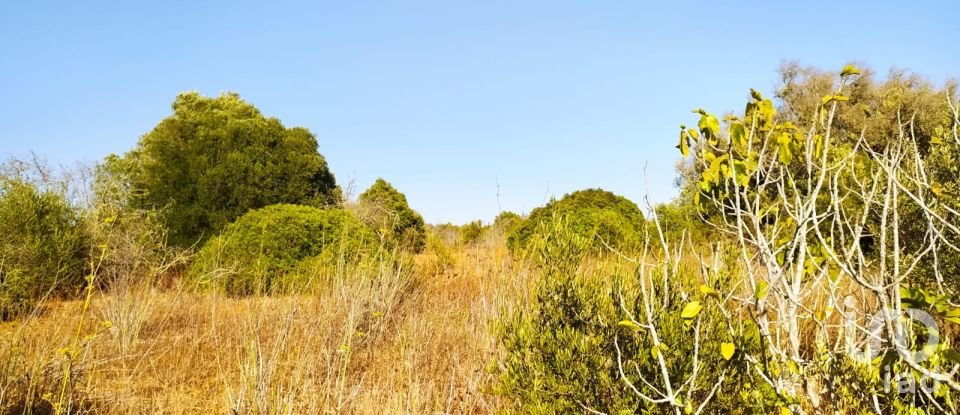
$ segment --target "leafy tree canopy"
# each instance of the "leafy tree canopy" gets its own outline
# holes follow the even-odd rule
[[[425,245],[426,236],[424,220],[420,214],[411,209],[404,194],[400,192],[384,179],[378,178],[373,185],[360,195],[358,199],[361,219],[377,232],[386,242],[414,252],[421,252]]]
[[[645,223],[643,214],[635,203],[623,197],[601,189],[588,189],[571,193],[558,200],[551,200],[547,205],[534,209],[525,221],[516,227],[508,238],[509,247],[515,252],[527,248],[533,236],[537,234],[542,224],[550,222],[553,216],[564,217],[569,223],[571,232],[590,239],[599,238],[611,246],[619,248],[629,248],[640,244]]]
[[[151,131],[142,137],[136,149],[127,155],[136,165],[131,178],[135,196],[132,204],[138,207],[163,209],[163,219],[170,232],[170,241],[177,245],[189,245],[213,235],[227,224],[250,210],[278,203],[288,203],[318,206],[335,201],[336,182],[324,158],[318,151],[316,138],[305,128],[287,128],[277,119],[263,116],[256,108],[232,92],[213,98],[190,92],[178,95],[173,104],[173,115],[163,120]]]
[[[62,193],[49,189],[44,189],[20,178],[0,177],[0,233],[3,237],[0,241],[0,321],[28,312],[36,301],[47,295],[68,295],[78,291],[84,282],[88,239],[81,216]]]
[[[190,270],[191,276],[203,285],[221,289],[230,294],[244,295],[288,290],[297,284],[307,260],[317,260],[321,263],[334,264],[342,260],[358,259],[376,249],[376,237],[351,213],[342,209],[323,209],[298,205],[272,205],[264,208],[251,211],[226,227],[222,234],[206,242]]]

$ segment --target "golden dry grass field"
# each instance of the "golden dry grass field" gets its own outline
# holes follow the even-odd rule
[[[508,257],[502,238],[491,238],[475,246],[453,248],[441,262],[432,251],[420,255],[408,266],[387,267],[362,273],[346,270],[314,293],[288,296],[234,298],[187,289],[173,283],[170,288],[138,287],[94,294],[85,313],[83,300],[47,303],[40,314],[0,325],[0,400],[7,413],[50,413],[56,401],[69,402],[71,411],[119,414],[163,413],[176,414],[222,413],[247,414],[347,413],[352,414],[408,413],[492,413],[499,403],[491,389],[497,349],[496,326],[500,314],[522,302],[529,287],[527,270]],[[70,362],[67,397],[58,397]]]

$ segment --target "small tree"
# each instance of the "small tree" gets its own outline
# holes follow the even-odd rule
[[[170,241],[176,245],[191,245],[212,235],[249,210],[279,203],[301,204],[318,206],[335,202],[335,180],[323,156],[318,153],[316,139],[308,130],[301,128],[286,128],[278,119],[264,117],[259,110],[231,92],[212,99],[194,92],[179,94],[173,104],[173,115],[160,122],[153,130],[142,137],[136,149],[126,156],[133,162],[135,168],[131,176],[134,208],[161,209],[163,220],[170,232]]]
[[[377,232],[387,244],[393,245],[419,253],[424,249],[426,238],[425,224],[421,215],[408,206],[406,197],[382,178],[378,178],[373,185],[361,194],[358,199],[359,213],[361,220]]]
[[[771,100],[754,91],[742,117],[729,117],[725,126],[713,115],[699,108],[697,128],[681,128],[679,150],[697,169],[694,199],[715,231],[736,241],[744,270],[740,289],[720,290],[708,289],[732,315],[745,316],[755,323],[760,347],[749,350],[741,339],[734,348],[775,394],[775,401],[785,412],[802,413],[809,407],[818,412],[872,411],[876,413],[955,413],[960,355],[938,326],[960,321],[960,308],[956,306],[957,287],[944,276],[936,258],[956,254],[960,216],[949,188],[937,182],[942,178],[924,155],[927,151],[947,155],[960,154],[960,115],[952,88],[941,95],[942,105],[951,114],[950,127],[941,129],[928,139],[919,133],[921,116],[896,103],[899,98],[891,95],[883,102],[856,102],[860,116],[850,115],[860,69],[847,65],[827,93],[812,102],[797,122],[782,120]],[[895,116],[896,127],[883,136],[866,127],[887,122],[869,117],[879,111],[879,117]],[[902,382],[919,380],[936,388],[916,387],[913,394],[901,395]]]

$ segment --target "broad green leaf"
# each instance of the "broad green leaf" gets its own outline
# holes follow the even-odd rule
[[[618,327],[619,327],[631,330],[635,332],[638,332],[642,330],[642,327],[630,320],[623,320],[618,323]]]
[[[697,301],[692,301],[686,305],[681,314],[681,317],[685,319],[692,319],[696,317],[700,313],[702,309],[702,305]]]
[[[925,293],[919,289],[911,287],[901,287],[900,292],[901,300],[901,304],[913,308],[924,309],[932,305],[927,301]]]
[[[707,285],[700,285],[699,289],[701,293],[707,296],[714,296],[718,297],[721,295],[718,291],[711,287]]]
[[[780,146],[778,153],[778,159],[782,165],[787,165],[791,163],[793,159],[793,154],[789,147],[790,146]]]
[[[715,139],[719,137],[720,131],[720,125],[719,121],[716,117],[712,115],[707,113],[703,113],[699,122],[698,121],[698,126],[701,132],[706,138],[711,139]]]
[[[757,286],[755,294],[756,299],[759,300],[765,298],[769,291],[769,285],[764,281],[760,281]]]
[[[732,343],[725,343],[727,342],[721,344],[721,354],[724,359],[728,361],[732,358],[736,351],[736,346]]]
[[[740,122],[735,122],[730,125],[730,129],[731,139],[733,143],[742,147],[746,147],[747,143],[747,135],[745,126]]]
[[[799,375],[801,374],[800,369],[796,362],[792,360],[788,360],[786,364],[787,367],[790,372],[794,374]]]
[[[956,324],[960,324],[960,309],[955,308],[946,312],[944,317],[946,320]]]
[[[688,136],[685,130],[681,130],[680,134],[679,143],[676,147],[680,150],[682,156],[686,158],[689,154],[689,145],[690,145]]]

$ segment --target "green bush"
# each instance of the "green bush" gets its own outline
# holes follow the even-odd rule
[[[460,241],[464,244],[473,244],[480,240],[487,228],[483,225],[481,221],[477,220],[464,225],[460,227]]]
[[[173,104],[173,115],[160,122],[153,130],[142,137],[136,149],[127,155],[135,167],[131,176],[135,208],[161,209],[164,221],[169,230],[171,244],[188,246],[218,233],[226,225],[250,210],[273,204],[289,203],[319,206],[331,203],[336,196],[335,180],[324,158],[317,150],[317,140],[308,130],[301,128],[286,128],[278,119],[264,117],[257,108],[231,93],[210,99],[193,92],[178,95]]]
[[[426,241],[426,233],[425,222],[420,214],[411,209],[404,194],[400,192],[383,179],[379,177],[373,185],[358,197],[359,213],[361,220],[377,232],[387,244],[417,253],[422,252]]]
[[[551,221],[554,216],[565,218],[571,231],[590,240],[595,247],[602,247],[600,239],[616,249],[632,249],[641,243],[645,223],[643,215],[637,205],[625,198],[601,189],[588,189],[571,193],[558,200],[551,200],[547,205],[534,209],[527,218],[511,232],[508,238],[508,244],[513,253],[527,248],[542,224]]]
[[[713,298],[697,291],[698,276],[693,269],[658,266],[643,273],[632,267],[612,267],[607,263],[596,263],[591,242],[559,219],[542,225],[531,245],[540,269],[533,304],[508,314],[500,326],[500,338],[504,353],[500,360],[499,382],[495,390],[508,399],[505,413],[540,414],[591,413],[630,414],[675,413],[669,402],[654,403],[641,398],[626,382],[619,369],[621,364],[627,378],[640,393],[660,398],[663,369],[669,374],[674,390],[683,386],[682,401],[677,402],[684,414],[704,403],[705,413],[775,413],[776,395],[756,377],[751,364],[735,354],[726,359],[721,352],[721,343],[734,342],[742,347],[759,347],[755,326],[748,320],[728,323]],[[655,307],[651,325],[656,328],[659,344],[655,344],[649,330],[626,322],[632,318],[647,324],[646,306]],[[705,305],[695,318],[684,318],[687,306],[693,299]],[[725,287],[730,278],[711,282],[712,286]],[[711,390],[719,384],[722,395],[712,395]],[[694,340],[694,330],[699,330],[699,346]],[[694,368],[694,354],[698,356],[699,368]],[[640,289],[641,279],[647,284],[645,289]],[[657,355],[665,360],[662,368]]]
[[[0,235],[4,235],[0,242],[0,319],[10,319],[29,311],[38,300],[48,295],[69,297],[79,291],[84,284],[84,275],[88,250],[88,240],[82,219],[77,209],[72,206],[62,192],[42,188],[18,178],[0,178]]]
[[[301,287],[310,282],[300,280],[306,271],[303,267],[324,264],[334,266],[345,261],[355,261],[376,250],[376,237],[349,212],[339,209],[326,210],[312,207],[295,205],[273,205],[248,213],[226,227],[221,236],[210,239],[201,249],[189,273],[201,286],[211,286],[233,295],[282,292]]]
[[[503,211],[495,218],[492,227],[499,232],[505,235],[508,235],[514,231],[523,221],[523,217],[518,214],[511,211]]]

